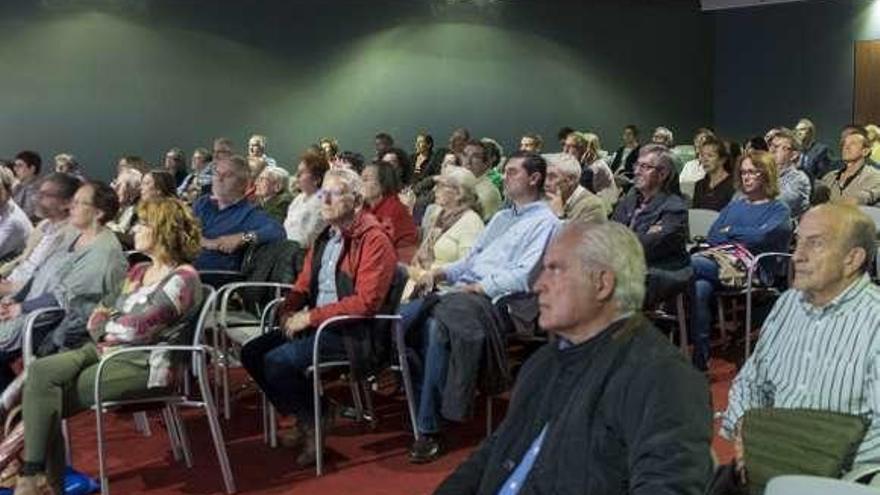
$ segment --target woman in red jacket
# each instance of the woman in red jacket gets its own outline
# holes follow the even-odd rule
[[[374,215],[386,229],[390,236],[400,262],[409,263],[418,247],[418,234],[416,226],[410,211],[400,200],[398,196],[401,184],[399,173],[394,165],[383,161],[377,161],[366,166],[361,174],[364,190],[364,210]]]

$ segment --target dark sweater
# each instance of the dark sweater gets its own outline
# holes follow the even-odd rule
[[[561,350],[553,343],[544,346],[525,364],[519,376],[505,420],[494,434],[437,489],[437,494],[495,494],[519,463],[532,442],[546,424],[548,429],[539,454],[519,493],[594,494],[696,495],[703,493],[712,473],[710,446],[712,434],[712,413],[707,382],[657,330],[638,315],[616,323],[585,343]]]

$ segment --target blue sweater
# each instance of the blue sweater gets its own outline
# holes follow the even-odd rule
[[[285,232],[280,223],[260,209],[243,199],[232,205],[220,210],[215,199],[206,195],[199,198],[195,203],[193,208],[196,216],[200,219],[202,227],[202,236],[207,239],[214,239],[226,235],[249,232],[255,232],[257,236],[257,242],[261,244],[278,241],[285,238]],[[203,249],[193,265],[199,270],[239,270],[244,252],[243,248],[232,254],[226,254],[216,250]]]
[[[708,243],[713,246],[726,243],[739,243],[748,248],[751,253],[756,255],[765,252],[789,252],[792,232],[790,213],[788,206],[779,200],[772,200],[765,203],[755,204],[750,203],[743,199],[737,199],[732,201],[720,212],[719,216],[710,228],[708,235]]]

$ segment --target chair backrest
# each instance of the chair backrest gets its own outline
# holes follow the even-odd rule
[[[793,475],[775,477],[769,482],[765,491],[765,495],[826,495],[830,494],[839,495],[876,495],[880,493],[874,488],[858,484],[834,479],[811,476]]]
[[[719,216],[719,212],[707,209],[689,209],[688,214],[689,231],[690,239],[692,240],[698,237],[707,237],[710,229],[712,225]]]

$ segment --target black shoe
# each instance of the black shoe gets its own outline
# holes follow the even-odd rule
[[[432,462],[440,457],[443,450],[438,436],[434,435],[427,435],[423,434],[420,439],[414,442],[409,453],[409,462],[415,464],[423,464]]]

